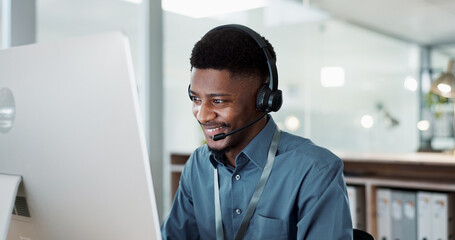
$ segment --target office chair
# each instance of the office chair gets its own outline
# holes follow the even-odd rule
[[[353,239],[356,240],[374,240],[373,236],[366,232],[358,229],[353,229]]]

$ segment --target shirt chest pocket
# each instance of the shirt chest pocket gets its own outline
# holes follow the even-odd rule
[[[273,240],[288,239],[288,225],[287,221],[279,219],[266,217],[259,215],[254,215],[250,223],[245,235],[244,239],[254,239],[269,240]]]

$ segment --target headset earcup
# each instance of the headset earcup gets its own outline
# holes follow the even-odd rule
[[[281,108],[282,104],[282,92],[281,90],[277,90],[273,92],[269,95],[268,102],[269,111],[271,111],[275,112],[279,110]]]
[[[268,108],[268,100],[270,96],[271,92],[271,91],[268,86],[269,85],[263,85],[258,92],[256,100],[256,107],[258,111],[262,112],[266,112]]]

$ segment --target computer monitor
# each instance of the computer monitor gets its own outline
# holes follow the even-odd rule
[[[137,90],[127,38],[120,32],[109,33],[57,42],[32,45],[8,49],[0,51],[0,174],[21,176],[22,180],[9,228],[8,240],[92,240],[160,239],[159,223],[143,127],[139,111]]]

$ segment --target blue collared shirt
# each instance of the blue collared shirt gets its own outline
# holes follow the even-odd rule
[[[346,187],[343,175],[343,165],[341,160],[331,152],[314,144],[309,140],[282,131],[281,138],[272,171],[245,235],[244,239],[312,239],[319,240],[352,239],[352,226]],[[233,239],[239,227],[267,160],[268,151],[276,125],[269,115],[269,121],[262,131],[251,141],[235,159],[236,167],[216,160],[205,145],[198,148],[190,157],[181,175],[180,184],[175,197],[170,214],[161,227],[163,239],[216,239],[215,224],[214,189],[213,168],[218,168],[222,217],[225,239]]]

